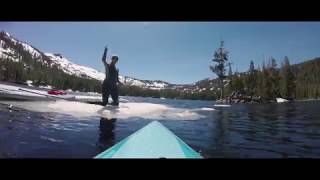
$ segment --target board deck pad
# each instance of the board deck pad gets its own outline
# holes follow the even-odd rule
[[[103,158],[202,158],[200,155],[178,137],[165,127],[158,121],[153,121],[133,134],[129,136],[107,150],[99,154],[95,157],[96,159]]]

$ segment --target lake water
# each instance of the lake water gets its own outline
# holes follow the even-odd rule
[[[189,109],[214,108],[214,111],[198,111],[202,118],[194,119],[160,119],[159,121],[203,156],[207,158],[274,158],[303,157],[320,158],[320,101],[301,102],[277,104],[235,104],[230,107],[213,107],[214,102],[209,101],[176,100],[132,97],[123,97],[129,102],[143,102],[168,105],[172,107]],[[79,117],[55,112],[38,112],[17,107],[9,108],[7,104],[0,104],[0,158],[91,158],[98,154],[149,123],[155,119],[134,117],[113,119],[105,119],[98,116]]]

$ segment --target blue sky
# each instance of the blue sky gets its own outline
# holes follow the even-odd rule
[[[108,59],[112,54],[116,54],[120,57],[118,66],[122,75],[151,80],[162,80],[174,83],[191,83],[206,78],[215,76],[209,69],[214,50],[218,48],[220,39],[225,40],[225,47],[230,53],[230,60],[233,64],[233,70],[244,71],[248,69],[250,60],[254,61],[256,66],[261,65],[264,58],[274,57],[280,63],[284,56],[288,56],[291,63],[295,63],[316,57],[320,57],[320,22],[0,22],[0,30],[5,30],[17,38],[30,44],[45,52],[60,53],[75,63],[92,67],[103,71],[101,60],[104,46],[108,44],[109,50]]]

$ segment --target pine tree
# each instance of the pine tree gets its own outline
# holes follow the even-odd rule
[[[258,96],[262,97],[263,91],[263,76],[262,71],[259,66],[258,69],[256,73],[257,75],[257,88],[256,92],[257,96]]]
[[[225,73],[226,69],[226,63],[228,60],[228,51],[225,50],[223,46],[224,44],[224,42],[222,40],[220,43],[220,48],[217,49],[214,54],[214,58],[211,60],[218,64],[211,66],[210,65],[210,69],[218,76],[220,82],[221,94],[221,100],[224,96],[224,91],[223,93],[224,87],[224,80],[226,77]]]
[[[236,71],[233,77],[233,84],[234,90],[239,91],[237,90],[242,90],[244,88],[244,84],[242,79],[239,73]]]
[[[286,56],[285,56],[282,64],[281,71],[281,78],[280,85],[281,95],[286,98],[290,98],[290,99],[294,97],[295,91],[296,86],[295,85],[294,75],[291,69],[288,57]]]
[[[268,72],[269,76],[268,80],[270,85],[270,92],[268,92],[267,98],[273,100],[280,95],[279,83],[280,79],[279,73],[277,69],[276,70],[277,66],[276,61],[274,58],[271,58],[271,60],[268,65]]]
[[[254,63],[251,59],[250,63],[250,67],[246,78],[246,83],[245,83],[247,88],[247,92],[249,95],[253,95],[254,92],[255,94],[257,87],[257,76],[256,71],[254,67]]]
[[[227,79],[228,81],[228,86],[227,84],[226,89],[224,93],[227,94],[231,94],[234,89],[233,88],[233,74],[231,66],[231,63],[227,63],[228,67],[229,67]],[[208,96],[212,97],[209,95],[210,91],[206,92],[209,94],[205,96],[207,96],[210,97]],[[209,89],[212,88],[211,86]]]
[[[233,74],[231,66],[232,63],[228,63],[229,71],[228,70],[228,75],[230,78]]]
[[[267,67],[265,66],[265,62],[263,62],[262,71],[261,76],[262,74],[262,88],[261,97],[265,100],[269,100],[272,93],[271,92],[271,86],[269,74]]]

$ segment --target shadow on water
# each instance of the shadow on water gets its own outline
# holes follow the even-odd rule
[[[230,115],[228,112],[221,108],[222,109],[218,109],[214,115],[214,121],[211,132],[212,133],[210,138],[213,140],[210,144],[210,150],[216,155],[212,157],[225,157],[225,153],[226,145],[227,147],[229,141],[228,130],[227,131],[229,116]],[[205,152],[204,152],[201,154],[205,157],[210,157],[209,153]]]
[[[114,145],[115,141],[115,135],[114,131],[115,127],[115,123],[117,119],[115,118],[110,119],[106,118],[101,118],[100,120],[99,131],[99,135],[98,150],[99,152],[103,152],[104,151],[113,145]]]

